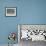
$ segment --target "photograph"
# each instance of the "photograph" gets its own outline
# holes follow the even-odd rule
[[[16,8],[15,7],[11,8],[13,7],[7,7],[6,10],[6,16],[16,16]]]

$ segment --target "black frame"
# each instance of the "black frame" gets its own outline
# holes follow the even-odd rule
[[[8,17],[16,17],[17,15],[17,7],[10,7],[5,7],[5,16]],[[13,8],[14,9],[15,8],[16,10],[16,15],[14,16],[7,16],[6,13],[6,8],[8,9]]]

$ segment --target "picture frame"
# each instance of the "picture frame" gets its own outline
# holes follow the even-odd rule
[[[14,16],[12,17],[17,16],[16,13],[16,7],[6,7],[5,10],[5,15],[7,16],[11,16],[9,17]]]

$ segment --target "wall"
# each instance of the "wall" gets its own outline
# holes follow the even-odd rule
[[[18,24],[46,24],[46,0],[8,0],[10,1],[6,0],[0,0],[0,44],[7,44],[8,42],[7,35],[8,37],[9,32],[16,32],[17,33],[18,32],[17,27]],[[6,17],[5,14],[5,7],[17,7],[17,16],[15,17]],[[17,43],[17,40],[16,41]]]

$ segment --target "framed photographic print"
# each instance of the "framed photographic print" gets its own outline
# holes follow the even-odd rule
[[[5,12],[6,16],[16,16],[16,7],[7,7],[6,10],[6,14]]]

